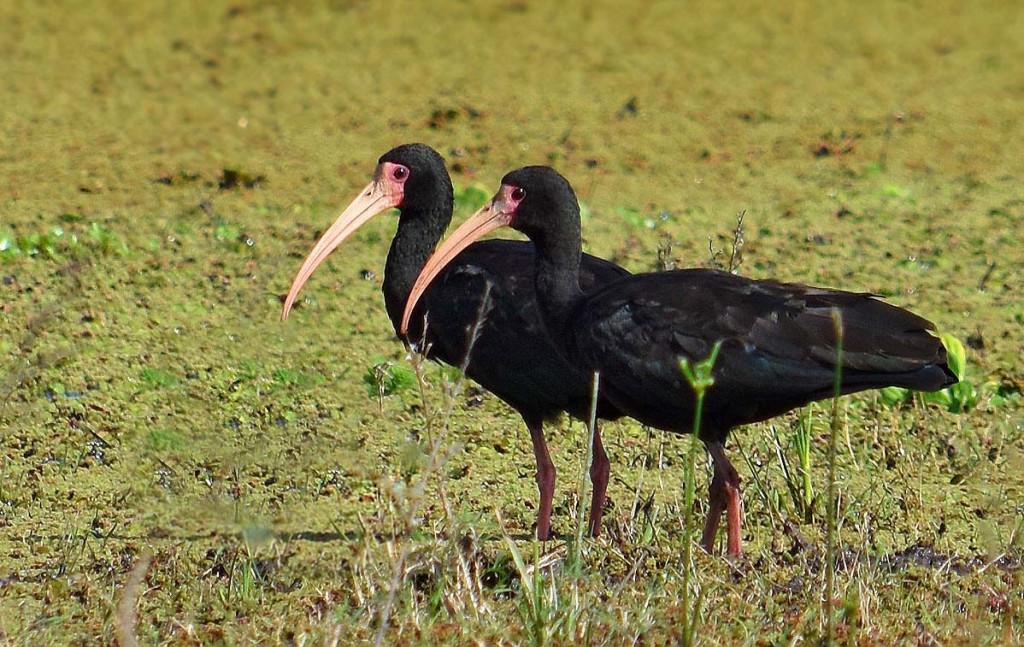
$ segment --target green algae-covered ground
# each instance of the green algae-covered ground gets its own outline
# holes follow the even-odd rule
[[[111,3],[0,3],[0,638],[5,643],[140,643],[453,644],[676,643],[697,598],[697,641],[770,644],[823,640],[831,611],[839,640],[862,644],[1009,644],[1024,639],[1024,482],[1023,245],[1024,9],[1016,2],[723,3],[513,2],[495,3],[243,2]],[[548,434],[560,476],[554,523],[563,540],[533,545],[536,496],[529,440],[515,412],[447,370],[406,357],[383,312],[379,277],[395,220],[382,216],[338,251],[309,282],[289,322],[280,323],[280,297],[317,235],[367,180],[380,153],[407,140],[428,142],[446,155],[463,201],[458,220],[494,189],[503,172],[528,163],[551,163],[570,178],[588,209],[584,228],[588,249],[637,271],[727,261],[742,211],[741,273],[876,292],[933,320],[968,345],[967,379],[976,390],[965,412],[918,399],[898,405],[870,392],[843,400],[839,416],[837,594],[824,597],[827,404],[737,431],[729,446],[745,482],[745,559],[734,562],[698,553],[688,602],[683,596],[683,464],[688,442],[623,421],[604,428],[613,469],[605,536],[575,544],[577,489],[587,439],[579,422],[552,425]],[[810,506],[792,437],[800,424],[811,424]]]

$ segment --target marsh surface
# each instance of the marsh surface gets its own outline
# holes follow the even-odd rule
[[[387,606],[387,643],[673,642],[682,615],[679,587],[683,458],[690,441],[622,422],[604,428],[613,471],[607,536],[582,544],[580,568],[568,568],[562,541],[538,548],[548,560],[540,603],[526,593],[503,530],[529,561],[536,496],[529,438],[512,410],[433,364],[414,366],[393,336],[378,288],[394,218],[373,221],[318,270],[286,325],[280,322],[280,296],[318,235],[370,176],[378,156],[399,142],[424,141],[445,154],[462,197],[458,222],[515,166],[551,163],[571,179],[586,207],[586,249],[637,271],[723,262],[730,253],[737,214],[743,212],[742,274],[874,292],[922,314],[966,343],[977,400],[966,414],[916,400],[897,407],[870,393],[843,399],[838,461],[841,559],[836,608],[842,634],[862,643],[1020,641],[1024,630],[1021,559],[1024,444],[1022,389],[1024,166],[1024,9],[1016,2],[875,2],[844,9],[822,1],[784,9],[765,3],[475,3],[257,2],[0,4],[0,583],[0,637],[14,645],[108,640],[134,619],[144,643],[371,640]],[[736,431],[730,446],[745,483],[746,560],[736,565],[700,554],[697,574],[704,610],[697,630],[708,643],[818,639],[822,634],[822,556],[828,406]],[[586,437],[581,423],[568,421],[548,433],[560,476],[554,529],[571,540]],[[812,425],[811,514],[798,511],[792,430],[802,416]],[[389,363],[424,379],[383,398],[373,393],[375,366]],[[146,553],[153,556],[142,587],[124,587],[133,566]]]

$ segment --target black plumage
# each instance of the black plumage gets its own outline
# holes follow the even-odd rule
[[[319,263],[359,227],[374,216],[394,206],[400,211],[397,231],[388,252],[382,288],[386,309],[400,338],[423,349],[430,358],[464,369],[467,375],[518,411],[529,429],[538,466],[537,479],[540,497],[536,532],[541,539],[548,539],[555,475],[543,432],[543,422],[553,420],[564,411],[577,418],[588,419],[590,408],[590,377],[573,369],[554,348],[543,327],[535,297],[533,277],[533,245],[525,241],[495,240],[478,242],[463,251],[429,287],[411,317],[409,332],[399,332],[399,321],[413,283],[450,222],[453,209],[453,187],[442,157],[426,144],[408,144],[394,148],[380,158],[373,180],[322,236],[301,267],[286,298],[282,318],[286,317],[301,287]],[[591,476],[595,486],[591,506],[591,531],[599,533],[609,471],[608,458],[596,432]],[[593,256],[584,256],[580,266],[580,285],[589,289],[629,274],[620,267]],[[598,417],[611,420],[622,415],[605,399],[598,401]]]
[[[631,417],[651,426],[678,433],[692,433],[696,399],[679,366],[680,357],[695,363],[709,356],[716,342],[721,344],[713,370],[714,385],[707,390],[699,435],[714,460],[714,475],[709,491],[709,512],[703,536],[704,547],[711,551],[722,511],[728,512],[728,553],[740,553],[739,477],[723,451],[728,432],[734,426],[768,419],[801,405],[833,395],[836,371],[840,370],[842,394],[893,385],[919,390],[936,391],[957,381],[947,364],[946,352],[929,321],[868,294],[751,279],[711,270],[691,269],[626,276],[585,294],[579,285],[580,239],[579,207],[569,182],[549,167],[527,167],[506,175],[496,196],[449,238],[425,267],[419,281],[427,282],[441,263],[482,234],[505,224],[525,233],[536,245],[535,283],[543,320],[565,357],[582,370],[600,372],[602,395]],[[838,313],[842,323],[842,355],[837,354],[837,331],[832,312]],[[410,294],[415,299],[420,282]]]
[[[626,277],[588,295],[571,310],[561,334],[568,356],[580,358],[586,367],[601,367],[607,397],[631,405],[624,410],[640,421],[659,428],[687,433],[691,424],[695,399],[678,366],[680,356],[697,361],[709,355],[716,340],[722,342],[714,370],[715,386],[706,393],[704,411],[706,430],[700,435],[707,440],[724,441],[728,428],[764,420],[814,400],[831,397],[834,393],[837,342],[832,310],[838,310],[843,324],[842,394],[890,385],[920,390],[936,390],[948,385],[952,375],[946,366],[945,349],[930,331],[934,325],[915,314],[879,300],[872,295],[746,278],[715,270],[687,269]],[[656,408],[647,404],[654,401],[663,403]]]

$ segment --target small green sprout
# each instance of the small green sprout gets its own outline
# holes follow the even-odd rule
[[[684,523],[684,555],[682,591],[683,623],[681,634],[682,644],[691,646],[695,641],[700,617],[702,594],[699,592],[691,607],[690,598],[690,580],[693,569],[692,540],[694,528],[693,511],[695,495],[695,455],[698,442],[703,410],[703,404],[706,392],[714,383],[713,369],[722,343],[718,340],[712,348],[707,358],[692,364],[686,356],[679,359],[680,369],[695,394],[696,402],[693,427],[693,441],[687,454],[684,499],[685,518]]]
[[[373,398],[377,398],[382,409],[384,397],[399,393],[406,390],[416,383],[416,376],[409,368],[397,365],[392,361],[379,356],[373,359],[373,364],[367,368],[363,375],[363,383],[367,390],[368,395]]]
[[[965,413],[973,409],[987,396],[990,405],[999,406],[1009,401],[999,392],[997,383],[989,382],[977,386],[968,376],[965,346],[957,337],[949,333],[944,333],[939,336],[947,351],[948,366],[960,381],[940,391],[922,393],[920,397],[926,403],[939,404],[952,413]],[[912,391],[899,387],[887,387],[880,390],[881,401],[888,406],[897,406],[909,400],[912,396]]]

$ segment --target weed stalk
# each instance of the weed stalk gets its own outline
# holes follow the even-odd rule
[[[393,566],[392,575],[387,595],[380,613],[373,643],[378,647],[383,644],[388,623],[406,574],[406,566],[411,551],[410,540],[417,525],[418,512],[424,503],[426,483],[434,474],[438,475],[439,494],[449,527],[451,539],[457,543],[454,514],[447,497],[442,476],[444,467],[457,449],[445,447],[445,435],[472,351],[490,307],[490,284],[487,285],[474,325],[470,332],[466,350],[457,381],[450,393],[446,393],[446,405],[441,422],[435,433],[432,419],[428,421],[429,453],[425,468],[413,486],[405,489],[409,494],[402,497],[402,528],[394,531],[395,541],[401,545]],[[469,566],[456,544],[460,577],[471,598],[472,613],[477,617],[480,610],[479,587],[473,580]],[[425,395],[422,373],[419,377],[421,393]],[[414,363],[414,369],[421,373],[422,362]],[[395,498],[395,488],[391,486],[391,497]],[[423,328],[427,330],[427,320]]]
[[[842,386],[843,326],[840,312],[834,308],[831,314],[836,336],[836,365],[828,450],[828,473],[826,547],[826,577],[825,588],[826,644],[833,644],[835,637],[835,620],[832,608],[835,592],[836,518],[838,514],[836,503],[836,478],[835,469],[839,422],[839,401]]]
[[[571,552],[569,562],[571,567],[578,572],[581,558],[581,550],[586,520],[585,506],[586,494],[593,485],[590,481],[590,473],[593,462],[593,447],[596,434],[597,414],[597,407],[600,379],[600,373],[595,371],[593,375],[590,412],[588,419],[588,437],[584,469],[578,484],[578,506],[577,523],[575,543]]]
[[[691,578],[694,570],[692,548],[693,544],[694,526],[695,474],[696,454],[702,417],[703,403],[706,392],[714,383],[713,367],[721,346],[720,340],[713,347],[707,358],[692,365],[685,356],[679,359],[680,368],[695,394],[696,403],[694,415],[692,445],[687,453],[684,498],[684,517],[682,605],[684,610],[682,633],[682,644],[688,646],[694,644],[700,612],[700,596],[691,604],[690,598]]]

